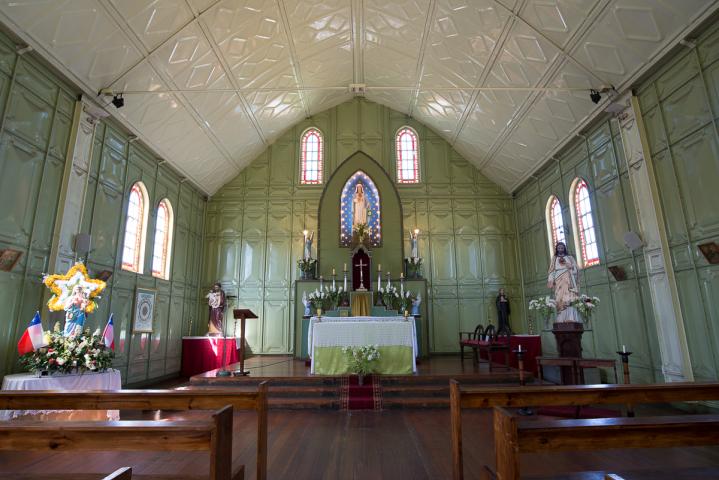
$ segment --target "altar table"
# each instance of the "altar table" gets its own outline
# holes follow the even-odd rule
[[[541,340],[541,335],[510,335],[510,343],[509,366],[514,368],[518,368],[518,363],[517,356],[513,351],[517,350],[520,344],[522,346],[522,350],[526,352],[524,355],[524,369],[536,375],[538,374],[538,370],[536,360],[537,357],[542,355]],[[495,352],[492,357],[494,362],[498,364],[505,364],[504,352]],[[481,359],[487,359],[487,351],[482,351]]]
[[[104,372],[89,372],[74,374],[60,374],[38,377],[33,373],[14,374],[5,376],[2,385],[2,390],[46,390],[67,391],[90,390],[121,390],[121,376],[119,370],[109,369]],[[8,420],[27,415],[40,416],[32,419],[51,420],[55,419],[70,420],[119,420],[119,410],[113,410],[0,410],[0,421]]]
[[[196,337],[183,337],[182,342],[182,357],[181,376],[188,377],[223,367],[239,361],[238,352],[238,341],[233,337],[229,337],[225,339],[222,337],[194,336]],[[223,343],[225,352],[224,363],[222,357],[223,353]]]
[[[416,359],[418,349],[414,318],[407,320],[402,316],[396,317],[324,317],[320,320],[316,317],[311,318],[308,335],[308,343],[311,360],[311,373],[323,375],[341,375],[349,372],[346,355],[342,351],[342,347],[376,345],[381,357],[374,362],[375,372],[382,374],[411,374],[416,371]]]

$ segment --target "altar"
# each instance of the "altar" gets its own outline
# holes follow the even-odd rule
[[[416,372],[416,358],[419,354],[415,323],[412,317],[406,318],[401,316],[387,317],[311,317],[308,333],[308,350],[311,361],[311,373],[321,375],[340,375],[348,373],[347,358],[342,348],[348,346],[376,345],[380,353],[380,357],[375,364],[376,372],[382,374],[411,374]]]

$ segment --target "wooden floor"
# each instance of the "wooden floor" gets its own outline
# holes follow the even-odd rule
[[[278,480],[327,479],[447,479],[451,476],[450,455],[449,414],[446,409],[431,410],[403,410],[350,413],[335,411],[271,411],[269,415],[269,478]],[[132,466],[135,473],[170,473],[175,471],[201,474],[208,471],[208,456],[201,454],[149,452],[93,453],[84,454],[24,452],[0,452],[0,472],[50,473],[55,472],[73,473],[82,472],[106,473],[122,466]],[[524,455],[522,472],[555,478],[556,473],[609,469],[613,471],[653,470],[665,468],[695,468],[719,466],[719,448],[694,447],[677,449],[629,450],[583,453],[560,453],[549,455]],[[481,464],[493,464],[492,434],[489,411],[467,411],[464,416],[466,479],[478,479]],[[247,465],[246,479],[254,479],[254,413],[236,413],[233,441],[234,460]],[[199,412],[187,412],[181,416],[204,415]]]

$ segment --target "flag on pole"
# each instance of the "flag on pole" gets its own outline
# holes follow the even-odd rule
[[[18,343],[18,351],[20,355],[30,353],[47,345],[44,341],[44,334],[39,312],[37,311],[32,320],[24,333]]]
[[[107,324],[103,332],[103,339],[105,346],[111,348],[114,352],[114,333],[113,314],[111,313]]]

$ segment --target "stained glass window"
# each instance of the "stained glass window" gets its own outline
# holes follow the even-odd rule
[[[142,273],[143,262],[146,232],[147,214],[147,195],[145,187],[141,182],[137,182],[132,187],[129,195],[128,206],[126,217],[122,259],[122,269],[138,273]]]
[[[170,268],[170,256],[172,239],[173,221],[172,207],[168,199],[164,199],[158,204],[153,252],[152,273],[153,276],[165,279],[169,279]]]
[[[573,194],[576,223],[575,228],[578,233],[578,249],[581,253],[582,267],[589,267],[600,263],[596,233],[589,193],[589,189],[585,180],[580,178],[575,180]]]
[[[318,129],[310,128],[304,132],[301,138],[300,148],[301,184],[321,184],[323,180],[323,138],[321,133]]]
[[[419,163],[418,140],[416,132],[409,127],[403,127],[397,132],[396,139],[397,183],[419,183]]]
[[[548,201],[547,212],[547,222],[549,229],[550,252],[554,255],[555,247],[558,242],[566,243],[563,221],[562,210],[561,204],[558,198],[553,194]]]

